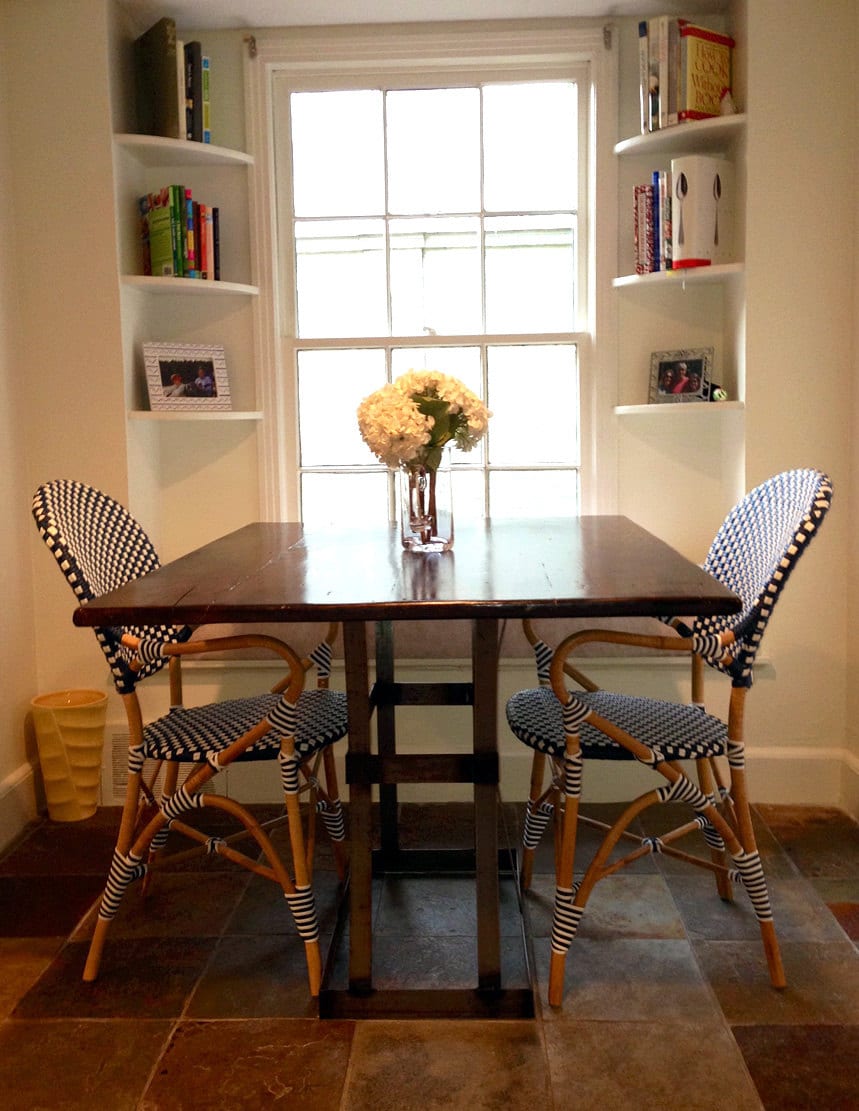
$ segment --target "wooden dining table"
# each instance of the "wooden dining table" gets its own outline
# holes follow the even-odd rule
[[[255,522],[215,540],[75,610],[74,623],[79,626],[248,624],[342,622],[350,731],[345,771],[349,787],[348,980],[335,984],[327,967],[319,1003],[322,1017],[442,1016],[509,1017],[534,1014],[533,985],[507,987],[502,979],[499,918],[498,739],[498,668],[500,623],[518,618],[599,618],[709,615],[739,611],[740,599],[690,560],[628,518],[608,514],[558,519],[485,520],[458,527],[454,549],[444,553],[420,554],[403,551],[396,526],[306,527],[297,523]],[[477,956],[472,985],[443,987],[377,986],[373,978],[372,875],[391,870],[473,868],[477,919]],[[468,783],[474,787],[474,852],[401,850],[397,830],[397,786],[406,783]],[[462,683],[397,683],[395,674],[397,622],[465,620],[471,623],[471,675]],[[412,705],[457,705],[471,707],[471,752],[425,753],[397,751],[396,709]],[[373,791],[379,798],[381,847],[373,851]],[[375,646],[375,680],[371,686],[369,644]]]

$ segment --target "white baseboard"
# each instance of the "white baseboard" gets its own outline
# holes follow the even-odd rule
[[[35,773],[30,763],[25,763],[0,782],[0,852],[10,845],[26,826],[38,816],[38,808]]]

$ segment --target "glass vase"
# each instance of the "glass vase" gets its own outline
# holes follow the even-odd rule
[[[401,467],[399,496],[402,545],[406,550],[414,552],[441,552],[451,550],[454,540],[451,471],[448,453],[445,453],[442,463],[436,470],[419,463],[405,464]]]

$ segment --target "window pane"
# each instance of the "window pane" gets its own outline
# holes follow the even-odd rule
[[[491,347],[488,352],[488,402],[493,415],[489,425],[489,460],[492,465],[562,464],[577,465],[579,460],[578,423],[579,404],[576,350],[574,345],[522,345],[505,347]]]
[[[301,483],[302,519],[305,524],[316,526],[326,526],[334,524],[346,527],[351,521],[361,525],[376,522],[383,528],[386,519],[384,508],[388,494],[387,474],[383,472],[369,472],[363,473],[338,473],[322,474],[314,472],[304,472]],[[344,553],[344,558],[348,558],[348,553]]]
[[[360,436],[356,413],[359,404],[363,398],[385,383],[385,352],[378,350],[300,352],[298,356],[300,453],[302,466],[373,464],[376,460]]]
[[[482,328],[479,224],[477,218],[417,218],[390,220],[392,329],[394,335],[455,334],[478,333]]]
[[[571,471],[517,471],[513,472],[491,472],[489,477],[490,485],[491,517],[495,518],[502,517],[519,517],[534,518],[575,516],[579,512],[578,473]]]
[[[542,217],[495,217],[486,219],[486,329],[492,333],[573,331],[575,322],[575,227],[571,217],[559,215]]]
[[[577,100],[575,83],[547,83],[491,85],[484,88],[485,208],[491,211],[549,211],[561,209],[575,210],[577,206]]]
[[[381,220],[297,222],[295,227],[297,283],[298,334],[302,337],[379,336],[388,334],[384,224]]]
[[[426,214],[476,212],[480,209],[480,97],[477,88],[389,91],[386,101],[389,169],[388,191],[389,212],[401,214]]]
[[[377,90],[352,90],[343,92],[295,93],[291,97],[294,198],[294,214],[298,217],[326,216],[381,215],[384,211],[384,180],[382,94]]]

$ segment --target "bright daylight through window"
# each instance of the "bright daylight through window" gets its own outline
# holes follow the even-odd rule
[[[488,435],[472,453],[454,453],[454,500],[458,517],[564,515],[578,512],[580,500],[579,366],[583,308],[582,166],[586,159],[579,86],[574,79],[491,81],[444,87],[294,91],[278,102],[289,107],[276,121],[277,143],[288,142],[292,192],[278,183],[285,268],[291,275],[282,331],[293,338],[290,362],[297,388],[297,456],[303,519],[310,523],[380,516],[393,506],[393,479],[361,440],[355,414],[361,399],[410,368],[435,369],[464,381],[493,411]]]

